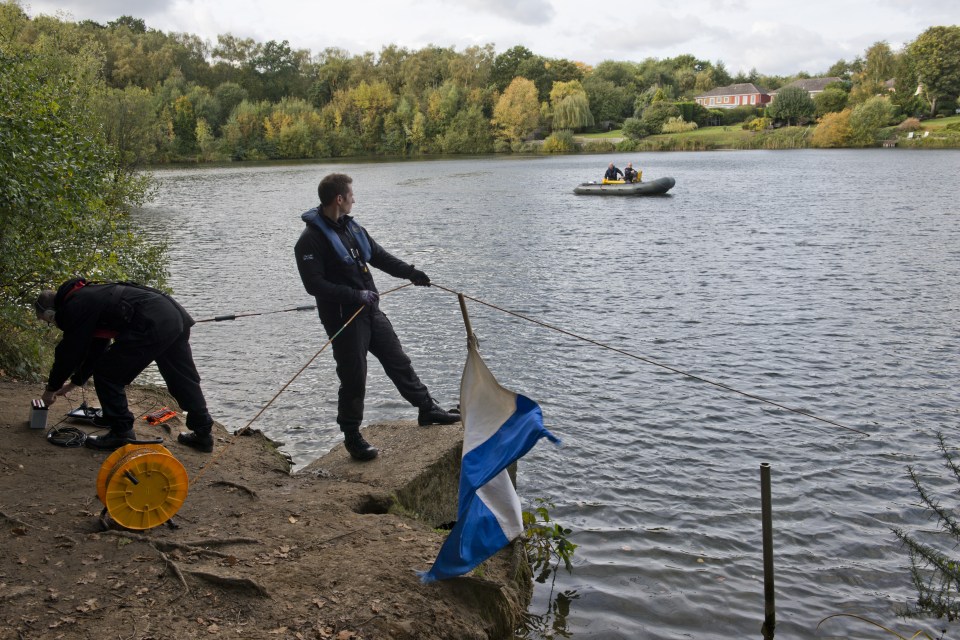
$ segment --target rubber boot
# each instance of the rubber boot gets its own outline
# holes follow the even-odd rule
[[[198,430],[179,434],[177,439],[179,443],[204,453],[211,453],[213,450],[213,438],[210,431],[202,432]]]
[[[104,451],[113,451],[138,439],[133,429],[129,429],[124,431],[111,431],[104,435],[100,436],[88,436],[84,442],[85,446],[92,449]]]
[[[418,423],[420,426],[437,425],[448,425],[460,421],[461,417],[459,410],[453,410],[449,411],[445,410],[441,407],[431,398],[428,403],[420,407],[418,415]]]
[[[344,432],[344,445],[347,451],[354,460],[361,461],[367,461],[372,460],[378,456],[378,449],[374,447],[363,438],[358,429]]]

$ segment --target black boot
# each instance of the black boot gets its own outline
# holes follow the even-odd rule
[[[112,451],[138,440],[133,428],[127,430],[118,432],[112,430],[106,434],[101,436],[88,436],[84,443],[86,447],[98,450],[107,451]]]
[[[344,445],[347,451],[354,460],[361,461],[367,461],[372,460],[378,456],[378,449],[374,447],[370,444],[360,435],[359,430],[345,433]]]
[[[461,417],[459,410],[453,410],[449,411],[445,410],[441,407],[431,398],[428,403],[421,407],[418,416],[418,423],[420,426],[437,425],[447,425],[460,421]]]
[[[205,453],[211,453],[213,450],[213,438],[211,432],[205,432],[192,431],[187,433],[180,433],[177,439],[179,443]]]

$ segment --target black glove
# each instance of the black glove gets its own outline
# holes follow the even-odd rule
[[[430,278],[422,271],[414,268],[409,278],[409,279],[414,285],[419,286],[431,286]]]
[[[361,290],[359,293],[359,297],[362,303],[370,309],[373,310],[377,309],[378,305],[379,296],[377,292],[369,290]]]

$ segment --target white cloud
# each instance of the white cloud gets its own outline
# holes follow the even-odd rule
[[[464,0],[463,4],[481,12],[487,12],[500,18],[528,25],[540,25],[549,23],[556,13],[551,3],[547,0]]]

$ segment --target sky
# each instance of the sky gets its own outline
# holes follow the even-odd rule
[[[220,33],[262,42],[286,40],[293,49],[308,49],[315,55],[329,47],[343,48],[351,54],[376,53],[389,43],[415,51],[428,45],[463,48],[493,44],[497,54],[519,44],[547,58],[564,58],[593,65],[605,60],[636,61],[687,54],[713,62],[722,61],[730,74],[755,69],[761,74],[790,76],[802,71],[815,75],[826,71],[839,59],[852,60],[877,41],[885,41],[896,51],[931,26],[960,25],[960,2],[949,0],[712,0],[620,2],[606,4],[613,10],[603,12],[595,2],[568,0],[403,0],[354,2],[314,0],[20,0],[28,15],[56,15],[76,21],[90,19],[104,24],[124,14],[143,19],[149,29],[190,33],[214,45]]]

